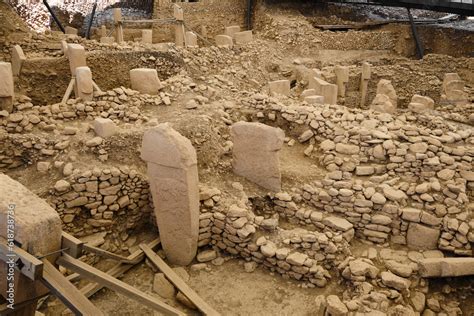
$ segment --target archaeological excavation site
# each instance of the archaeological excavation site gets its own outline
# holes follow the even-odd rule
[[[0,0],[0,316],[100,315],[381,316],[474,316],[474,2],[470,0],[351,0]]]

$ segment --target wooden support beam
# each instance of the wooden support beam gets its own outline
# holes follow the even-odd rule
[[[109,269],[106,273],[116,278],[120,277],[133,267],[136,264],[142,261],[145,257],[144,252],[140,249],[139,249],[127,257],[131,262],[137,262],[134,264],[124,264],[120,263]],[[102,289],[104,287],[100,284],[96,283],[90,283],[79,290],[87,297],[90,297]],[[160,240],[161,239],[157,238],[146,245],[152,249],[160,244]]]
[[[32,280],[38,280],[41,278],[43,271],[43,263],[38,259],[24,250],[14,245],[13,246],[8,244],[7,240],[0,236],[0,260],[8,264],[9,261],[14,260],[15,264],[15,268],[28,278]]]
[[[61,248],[66,250],[64,252],[75,258],[80,258],[83,254],[83,247],[84,243],[80,240],[69,234],[63,231],[62,233],[62,237]]]
[[[133,262],[131,261],[126,257],[121,256],[105,250],[92,246],[85,244],[84,243],[83,248],[85,252],[93,253],[101,257],[118,261],[128,264],[135,264],[138,262]]]
[[[206,315],[216,316],[220,314],[209,305],[191,288],[180,277],[150,248],[146,245],[140,245],[140,247],[151,262],[153,262],[160,271],[163,272],[170,282],[174,284],[198,309]]]
[[[104,314],[91,303],[87,298],[54,267],[48,260],[44,259],[43,262],[44,266],[43,277],[43,282],[50,290],[57,297],[69,308],[77,315],[82,315],[99,316]],[[64,254],[70,258],[73,258],[66,254]]]
[[[82,276],[100,284],[130,298],[135,300],[149,307],[166,315],[175,315],[184,316],[185,314],[180,311],[149,295],[123,282],[118,280],[104,272],[90,266],[85,263],[66,254],[65,254],[57,260],[56,263],[70,270],[80,274]]]

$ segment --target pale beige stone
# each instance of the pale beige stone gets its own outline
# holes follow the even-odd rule
[[[434,100],[428,97],[415,94],[412,98],[410,104],[408,105],[408,109],[413,112],[418,113],[429,111],[434,109]]]
[[[101,37],[100,39],[100,43],[107,44],[113,44],[115,42],[115,38],[113,37]]]
[[[12,55],[12,68],[13,76],[17,78],[20,74],[22,66],[26,58],[22,49],[20,45],[14,45],[12,49],[11,55]]]
[[[216,46],[221,47],[227,47],[232,48],[233,46],[233,38],[227,35],[217,35],[215,38]]]
[[[233,38],[236,32],[237,33],[241,31],[241,30],[240,26],[228,26],[230,27],[226,27],[225,30],[224,34]]]
[[[290,81],[288,80],[279,80],[275,81],[269,82],[269,91],[271,95],[280,95],[289,96],[290,94]]]
[[[461,276],[474,275],[474,258],[429,258],[425,259],[422,259],[418,262],[419,266],[420,273],[422,277],[456,277]]]
[[[251,30],[248,31],[238,32],[237,32],[233,34],[233,38],[234,38],[236,44],[240,45],[249,43],[253,41],[253,34]]]
[[[81,99],[85,101],[91,101],[93,98],[93,84],[92,75],[91,71],[89,67],[76,67],[76,93],[77,91],[76,97]]]
[[[349,68],[344,66],[336,66],[334,69],[336,77],[338,89],[338,95],[342,97],[345,97],[346,91],[346,86],[349,81]]]
[[[177,4],[173,4],[173,17],[178,21],[183,21],[184,19],[184,12],[182,8],[178,5]]]
[[[153,33],[151,29],[146,29],[142,30],[142,40],[141,38],[142,43],[151,44],[152,44],[152,41]]]
[[[189,31],[185,33],[186,39],[186,46],[191,47],[198,47],[198,38],[196,34],[193,32]]]
[[[155,213],[160,234],[161,241],[168,260],[173,264],[182,265],[189,265],[196,255],[199,230],[199,196],[197,162],[196,152],[190,141],[166,124],[159,124],[158,126],[145,132],[142,145],[141,158],[147,162],[149,182],[155,208]]]
[[[0,111],[5,110],[10,113],[13,111],[14,89],[14,82],[13,78],[12,67],[10,63],[0,62]]]
[[[111,120],[112,119],[99,117],[94,120],[94,121],[93,125],[96,135],[102,138],[106,138],[115,135],[117,132],[117,128],[116,124]]]
[[[44,255],[60,249],[61,245],[62,223],[57,211],[52,208],[45,200],[41,199],[18,182],[3,174],[0,174],[0,236],[8,240],[7,225],[9,221],[8,213],[11,209],[15,223],[13,228],[15,236],[14,239],[21,244],[21,248],[33,255]]]
[[[68,44],[68,48],[67,52],[70,66],[71,75],[75,77],[75,71],[77,67],[83,67],[87,66],[85,51],[84,47],[78,44]]]
[[[398,100],[397,94],[390,80],[382,79],[378,82],[377,86],[376,95],[382,94],[387,96],[394,107],[397,108]]]
[[[131,85],[132,89],[144,94],[156,95],[162,87],[161,83],[158,77],[158,73],[157,73],[156,69],[139,68],[130,70],[130,75]]]
[[[68,26],[66,26],[65,29],[65,34],[70,35],[78,35],[78,30],[76,28]]]
[[[272,127],[261,123],[238,122],[231,126],[231,133],[233,144],[233,168],[235,173],[269,190],[278,192],[281,188],[281,175],[279,167],[279,151],[283,145],[284,137],[284,133],[281,129]]]
[[[337,85],[328,83],[324,80],[314,76],[313,80],[310,81],[309,86],[310,89],[314,89],[317,95],[323,96],[326,104],[336,104],[337,102],[338,89]]]
[[[438,239],[439,241],[440,232],[439,228],[434,228],[428,227],[414,222],[410,222],[407,233],[407,243],[408,247],[412,249],[423,250],[430,250],[437,249]]]
[[[397,106],[392,103],[390,98],[387,95],[383,94],[377,94],[372,103],[370,106],[371,109],[378,112],[385,113],[395,114],[396,112]]]

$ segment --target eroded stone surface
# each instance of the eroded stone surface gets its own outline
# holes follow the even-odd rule
[[[132,89],[133,89],[145,94],[156,95],[162,87],[156,69],[139,68],[130,70],[130,78]]]
[[[267,189],[278,192],[281,188],[281,175],[279,167],[279,156],[278,152],[282,147],[284,139],[284,132],[278,128],[274,128],[264,124],[258,123],[238,122],[231,126],[231,134],[233,142],[233,164],[234,172]]]
[[[61,244],[62,224],[61,220],[58,214],[45,200],[41,199],[18,182],[3,174],[0,174],[0,236],[7,239],[7,226],[8,220],[14,218],[14,228],[15,240],[20,243],[22,248],[33,255],[44,255],[60,249]],[[10,209],[11,211],[12,217],[7,216]]]
[[[199,196],[196,152],[190,141],[166,124],[159,124],[158,126],[145,132],[142,144],[141,158],[147,162],[149,181],[155,207],[155,213],[160,234],[161,241],[167,257],[172,263],[180,265],[188,265],[196,255],[199,226]]]

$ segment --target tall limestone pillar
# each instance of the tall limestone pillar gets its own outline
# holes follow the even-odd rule
[[[155,213],[163,248],[169,261],[174,264],[181,265],[189,265],[196,255],[199,230],[199,197],[197,159],[196,152],[189,140],[170,127],[167,122],[145,132],[142,145],[141,158],[147,162],[148,168],[148,175],[155,208]]]

